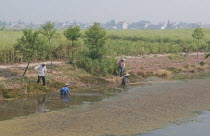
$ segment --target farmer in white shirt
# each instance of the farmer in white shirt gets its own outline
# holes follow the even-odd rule
[[[40,83],[40,79],[42,78],[43,85],[45,86],[45,72],[47,71],[46,66],[46,65],[44,62],[43,64],[36,67],[35,68],[37,71],[38,69],[38,78],[37,83]]]

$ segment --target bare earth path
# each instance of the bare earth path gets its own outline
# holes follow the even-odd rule
[[[21,63],[23,64],[19,64],[5,65],[0,65],[0,69],[4,69],[15,68],[25,68],[27,65],[27,63]],[[53,64],[58,65],[64,63],[64,61],[54,61]],[[40,62],[38,63],[32,63],[31,62],[30,67],[39,65],[42,63]],[[48,65],[52,63],[49,61],[44,63],[46,63]]]
[[[96,103],[92,105],[84,105],[80,107],[74,107],[64,110],[41,114],[37,114],[26,117],[23,117],[11,120],[0,122],[0,134],[3,136],[108,136],[131,135],[144,132],[148,130],[159,128],[172,122],[192,117],[195,113],[194,111],[210,110],[210,78],[205,78],[207,79],[196,80],[176,81],[155,83],[151,85],[147,85],[143,87],[139,86],[133,87],[128,87],[126,91],[118,95],[101,102]]]

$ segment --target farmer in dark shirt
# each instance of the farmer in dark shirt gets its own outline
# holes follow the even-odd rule
[[[122,81],[122,85],[127,85],[129,83],[128,78],[128,76],[131,74],[126,73],[123,78]]]
[[[118,74],[121,78],[125,67],[125,59],[123,57],[122,59],[118,61]]]

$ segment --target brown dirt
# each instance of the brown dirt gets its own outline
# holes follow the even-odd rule
[[[171,60],[169,59],[169,55],[149,55],[142,57],[127,57],[126,64],[128,68],[128,72],[132,72],[136,73],[141,72],[156,72],[163,69],[174,68],[178,69],[182,69],[182,71],[191,71],[190,66],[199,66],[199,63],[203,61],[204,61],[205,53],[199,53],[199,57],[197,61],[197,54],[195,53],[190,53],[192,54],[188,54],[185,58],[185,60]],[[210,62],[210,58],[209,58],[204,62]],[[186,69],[184,67],[190,67]]]
[[[5,65],[0,65],[0,69],[4,69],[17,68],[25,68],[27,65],[27,63],[22,63],[20,64]],[[54,61],[53,63],[54,65],[58,65],[63,63],[66,61]],[[39,62],[41,63],[32,63],[28,66],[32,67],[42,64],[43,62]],[[52,63],[48,61],[49,62],[45,62],[48,66],[49,65]]]

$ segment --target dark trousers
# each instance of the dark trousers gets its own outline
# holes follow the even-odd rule
[[[124,67],[119,66],[118,69],[118,76],[122,77],[124,69],[122,68]]]
[[[43,84],[45,87],[45,76],[38,76],[37,84],[38,83],[39,85],[40,82],[41,77],[42,79]]]

